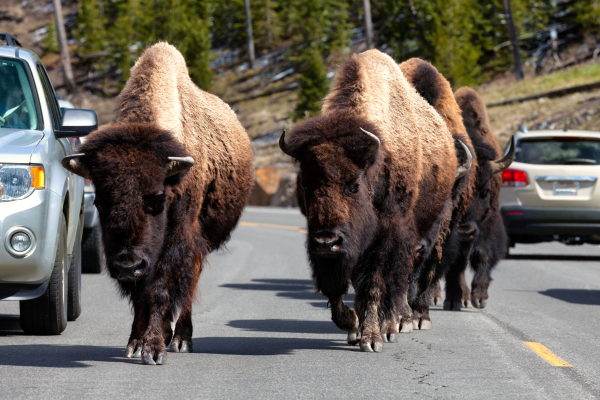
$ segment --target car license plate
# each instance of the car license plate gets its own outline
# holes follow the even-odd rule
[[[553,195],[572,196],[577,196],[579,188],[579,182],[554,182],[553,187]]]

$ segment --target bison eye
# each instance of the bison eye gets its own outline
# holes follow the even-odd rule
[[[146,213],[153,215],[157,215],[163,212],[164,208],[164,205],[166,197],[163,191],[158,193],[150,195],[143,196],[144,203],[145,205],[145,209]]]
[[[350,193],[354,194],[358,193],[360,186],[360,182],[361,181],[357,180],[352,182],[348,185],[347,184],[347,189]]]

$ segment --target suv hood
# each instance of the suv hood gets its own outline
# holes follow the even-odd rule
[[[30,130],[10,129],[0,128],[0,164],[5,163],[10,163],[29,164],[33,152],[37,145],[44,136],[43,132],[40,131]]]

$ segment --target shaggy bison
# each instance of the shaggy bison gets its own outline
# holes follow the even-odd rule
[[[457,180],[468,172],[468,149],[464,144],[456,143],[443,120],[430,105],[411,88],[398,66],[390,57],[375,49],[358,55],[353,55],[339,68],[331,91],[325,99],[321,115],[302,122],[280,137],[280,146],[284,152],[299,161],[300,207],[308,222],[307,248],[313,279],[318,290],[330,299],[334,324],[349,333],[349,342],[354,343],[360,334],[360,350],[380,352],[383,348],[382,328],[387,340],[397,341],[398,324],[412,327],[412,317],[407,304],[408,284],[422,241],[437,243],[441,232],[448,226],[452,212],[452,192]],[[350,282],[355,290],[355,311],[341,301]]]
[[[464,178],[457,181],[453,188],[452,196],[451,218],[446,228],[440,234],[436,243],[429,241],[423,241],[420,251],[422,255],[422,261],[416,265],[411,279],[409,301],[413,314],[413,329],[431,329],[431,321],[429,315],[430,287],[435,286],[448,269],[447,257],[449,236],[456,230],[469,205],[473,192],[475,181],[475,175],[473,171],[477,168],[477,160],[473,159],[470,172]],[[400,64],[399,66],[407,80],[428,103],[435,108],[446,124],[455,141],[465,143],[472,152],[471,140],[463,124],[460,108],[456,101],[450,84],[437,70],[432,64],[420,59],[414,58]]]
[[[116,279],[122,295],[129,297],[135,313],[125,357],[142,357],[143,364],[164,364],[166,360],[165,342],[172,338],[170,348],[172,352],[192,352],[192,302],[206,255],[219,247],[228,239],[240,216],[253,182],[252,155],[248,136],[231,109],[218,98],[202,91],[191,82],[183,56],[168,43],[158,43],[145,51],[132,69],[131,76],[119,97],[115,123],[92,133],[81,148],[81,154],[65,157],[62,163],[65,168],[92,181],[96,188],[96,205],[99,211],[106,262],[110,276]]]
[[[456,233],[459,244],[459,251],[446,274],[446,294],[444,304],[444,309],[460,310],[462,306],[469,306],[471,302],[476,308],[485,308],[487,301],[492,268],[505,256],[508,242],[499,207],[499,194],[502,183],[501,172],[511,164],[515,156],[514,138],[512,138],[506,155],[500,159],[501,151],[497,140],[490,127],[484,102],[474,90],[468,87],[462,87],[454,94],[462,112],[464,124],[473,144],[478,165],[475,171],[476,177],[473,197]],[[471,287],[471,294],[465,282],[464,272],[469,262],[475,273]]]

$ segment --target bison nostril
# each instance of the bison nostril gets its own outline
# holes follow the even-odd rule
[[[338,238],[334,237],[314,237],[315,242],[316,242],[319,244],[330,245],[334,243]]]

